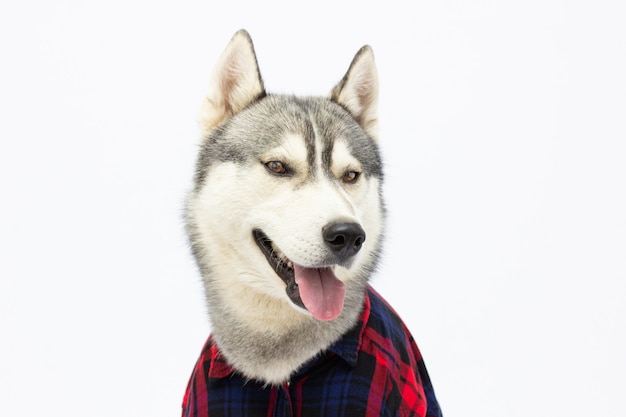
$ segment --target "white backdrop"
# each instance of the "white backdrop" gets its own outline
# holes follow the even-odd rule
[[[196,115],[212,66],[236,29],[247,28],[253,37],[266,86],[270,92],[325,95],[345,72],[355,52],[366,42],[374,47],[381,80],[381,143],[385,156],[389,228],[383,265],[372,283],[404,317],[420,345],[446,416],[625,416],[626,329],[626,7],[622,1],[504,1],[455,0],[433,2],[309,2],[109,1],[3,2],[0,13],[0,416],[177,416],[186,383],[209,329],[198,275],[187,247],[181,219],[183,198],[191,182],[198,138]]]

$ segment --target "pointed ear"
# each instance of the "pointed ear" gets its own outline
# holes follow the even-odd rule
[[[363,128],[374,140],[378,140],[378,118],[377,114],[378,92],[378,78],[372,49],[366,45],[359,50],[353,60],[346,74],[343,78],[333,89],[330,94],[330,99],[345,107],[356,119]]]
[[[220,57],[212,73],[208,93],[201,107],[199,120],[203,136],[209,132],[222,122],[233,116],[258,99],[264,96],[265,92],[261,76],[259,71],[252,41],[249,34],[244,30],[240,30],[233,37]]]

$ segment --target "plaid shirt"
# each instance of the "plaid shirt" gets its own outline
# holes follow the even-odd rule
[[[336,417],[343,416],[358,417],[403,416],[438,417],[442,415],[422,357],[412,337],[395,312],[373,289],[369,288],[358,324],[324,353],[303,366],[288,382],[278,386],[266,386],[254,380],[247,380],[229,366],[210,337],[206,343],[189,381],[183,402],[183,417],[218,417],[229,416],[254,417],[321,416]]]

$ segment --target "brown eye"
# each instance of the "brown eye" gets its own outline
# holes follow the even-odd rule
[[[276,174],[280,175],[284,175],[288,173],[288,171],[286,167],[282,162],[278,161],[270,161],[265,164],[268,170],[273,173]]]
[[[356,171],[347,171],[343,176],[342,180],[346,183],[353,183],[357,181],[360,175],[360,173]]]

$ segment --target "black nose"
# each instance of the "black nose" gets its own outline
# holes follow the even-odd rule
[[[336,255],[342,260],[345,260],[355,255],[361,248],[366,236],[364,231],[358,223],[341,222],[327,225],[322,230],[323,237],[327,245],[332,251]]]

